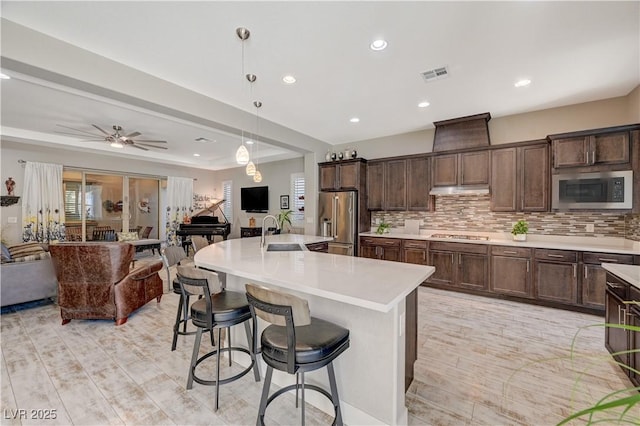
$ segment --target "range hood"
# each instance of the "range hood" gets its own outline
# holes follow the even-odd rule
[[[489,194],[489,185],[466,185],[464,186],[453,186],[433,187],[430,192],[429,195],[445,196],[468,195],[484,195]]]

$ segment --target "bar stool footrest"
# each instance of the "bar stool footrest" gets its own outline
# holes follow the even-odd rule
[[[194,381],[200,384],[205,385],[216,385],[217,380],[207,380],[197,377],[195,371],[197,367],[200,363],[208,358],[217,354],[218,350],[222,353],[226,352],[237,351],[242,352],[248,354],[251,358],[251,353],[248,349],[240,347],[226,347],[224,348],[217,349],[208,353],[197,359],[196,363],[192,370],[192,376]],[[242,377],[250,372],[254,366],[255,362],[252,357],[251,362],[244,370],[237,374],[231,377],[223,379],[218,380],[219,384],[229,383],[233,381]]]
[[[324,389],[318,386],[310,384],[304,384],[304,390],[313,390],[320,393],[330,400],[333,406],[334,406],[335,416],[332,421],[332,425],[336,424],[336,420],[338,415],[338,408],[330,393]],[[301,384],[294,384],[283,387],[275,392],[268,398],[266,403],[265,410],[270,404],[274,400],[279,396],[289,391],[298,389],[302,389],[303,385]],[[264,425],[264,420],[260,423]]]

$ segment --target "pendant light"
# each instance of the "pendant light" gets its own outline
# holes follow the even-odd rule
[[[262,105],[262,101],[254,101],[253,104],[256,109],[256,130],[255,139],[254,143],[256,147],[256,162],[258,161],[259,143],[259,109]],[[257,169],[257,164],[253,178],[254,182],[258,183],[262,181],[262,176],[261,172]]]
[[[244,137],[242,134],[241,139],[241,144],[238,148],[236,152],[236,160],[237,164],[242,165],[247,165],[249,161],[249,153],[247,149],[244,144]],[[241,62],[242,66],[242,74],[244,74],[244,41],[248,39],[250,35],[250,31],[244,27],[240,27],[236,29],[236,33],[242,42],[242,58]]]
[[[249,162],[247,163],[245,171],[248,176],[254,176],[256,171],[256,167],[254,163],[254,162],[249,159]],[[253,83],[257,80],[257,76],[254,74],[246,74],[245,77],[250,84],[251,89],[250,90],[251,95],[253,92]],[[254,140],[254,144],[256,143]],[[253,147],[251,150],[253,151]]]

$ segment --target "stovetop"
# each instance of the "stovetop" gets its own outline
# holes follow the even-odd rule
[[[433,234],[429,237],[434,238],[451,239],[472,240],[480,240],[485,241],[489,240],[489,237],[484,236],[470,235],[465,235],[445,234]]]

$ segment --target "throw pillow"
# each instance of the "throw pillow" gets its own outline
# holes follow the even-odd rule
[[[137,232],[118,232],[116,233],[117,237],[117,241],[134,241],[138,240],[138,236]]]
[[[8,246],[8,249],[10,253],[12,258],[23,257],[33,255],[37,255],[45,251],[41,245],[37,242],[28,242],[30,243],[19,244]]]

